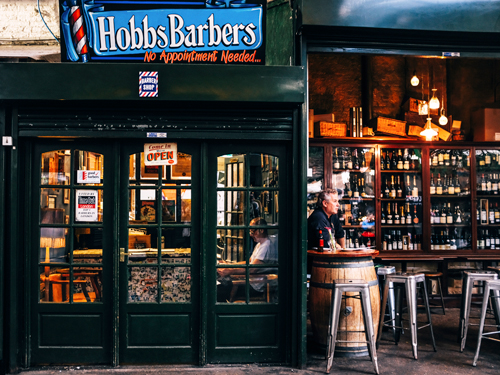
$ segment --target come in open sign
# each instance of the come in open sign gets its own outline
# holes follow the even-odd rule
[[[145,144],[144,149],[145,165],[173,165],[177,164],[177,143],[155,143],[153,144]]]

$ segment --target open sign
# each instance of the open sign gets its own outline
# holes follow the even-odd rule
[[[177,143],[152,143],[150,144],[144,144],[144,155],[145,165],[173,165],[177,164]]]

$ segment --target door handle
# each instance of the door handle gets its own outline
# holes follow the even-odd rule
[[[128,251],[125,251],[125,248],[120,248],[120,262],[125,262],[125,256],[128,256]]]

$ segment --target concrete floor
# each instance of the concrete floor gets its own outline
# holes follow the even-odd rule
[[[413,359],[410,342],[409,331],[405,332],[399,344],[395,345],[389,332],[384,331],[378,352],[377,350],[380,373],[390,375],[431,375],[452,374],[457,375],[482,374],[500,375],[500,342],[494,342],[490,340],[483,340],[477,367],[471,367],[477,342],[477,327],[473,326],[469,329],[467,345],[463,353],[460,353],[457,332],[459,313],[459,309],[446,309],[446,315],[443,316],[440,309],[434,309],[436,313],[432,315],[437,352],[433,352],[429,328],[424,328],[418,331],[418,360]],[[182,366],[138,367],[124,366],[116,368],[104,368],[78,366],[38,369],[30,369],[21,373],[27,375],[54,375],[58,374],[89,375],[100,375],[104,374],[119,375],[184,374],[231,375],[260,374],[291,374],[310,375],[324,373],[326,365],[325,357],[312,351],[308,355],[308,362],[304,369],[299,369],[284,367],[249,365],[227,366],[217,366],[211,365],[203,367]],[[355,358],[335,358],[331,374],[374,374],[371,360],[368,356]],[[425,315],[419,313],[419,321],[425,321]],[[474,316],[478,316],[479,309],[473,309]]]

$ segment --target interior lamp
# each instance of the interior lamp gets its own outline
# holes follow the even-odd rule
[[[437,89],[434,88],[432,89],[433,95],[429,102],[429,108],[433,109],[437,109],[440,107],[440,103],[438,98],[435,95]]]
[[[425,136],[427,141],[431,141],[434,136],[438,135],[438,132],[432,128],[432,124],[431,120],[433,120],[429,117],[428,116],[426,124],[423,131],[419,134],[422,136]]]
[[[425,101],[419,101],[418,107],[418,111],[419,115],[429,115],[429,106],[427,102]]]
[[[444,126],[445,125],[448,123],[448,118],[446,117],[444,108],[442,108],[441,111],[441,115],[438,120],[440,125]]]
[[[410,81],[411,85],[414,86],[418,86],[419,84],[419,79],[416,74],[416,72],[414,69],[413,76]]]

